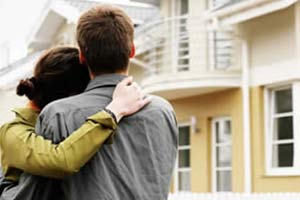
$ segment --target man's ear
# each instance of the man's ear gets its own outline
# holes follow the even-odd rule
[[[79,55],[79,60],[81,64],[86,65],[86,60],[82,52],[80,50]]]
[[[130,58],[133,58],[135,55],[135,49],[136,51],[134,43],[132,43],[130,55]]]

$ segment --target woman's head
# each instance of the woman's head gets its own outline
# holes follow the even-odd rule
[[[87,85],[90,79],[89,78],[88,68],[79,62],[79,52],[77,48],[69,47],[59,47],[50,50],[43,55],[36,64],[33,77],[25,80],[21,80],[16,91],[19,96],[25,95],[37,106],[41,109],[49,103],[53,101],[58,99],[63,98],[83,92]]]

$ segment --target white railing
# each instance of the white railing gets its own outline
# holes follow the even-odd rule
[[[149,71],[152,75],[163,74],[172,72],[174,73],[191,71],[194,72],[223,71],[234,68],[240,68],[239,57],[235,52],[240,52],[240,48],[239,41],[234,38],[232,31],[216,32],[208,31],[202,17],[190,16],[178,16],[176,17],[162,19],[142,26],[136,30],[135,41],[137,58]]]
[[[200,194],[192,193],[178,193],[176,194],[170,194],[168,200],[299,200],[300,198],[300,193],[254,193],[250,194],[242,193],[214,193],[216,194],[208,193],[198,193]]]
[[[243,1],[248,1],[246,0],[212,0],[213,7],[217,8],[220,7],[224,6],[231,5],[242,2]]]

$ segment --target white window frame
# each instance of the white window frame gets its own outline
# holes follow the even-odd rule
[[[178,151],[177,155],[176,162],[174,170],[174,192],[177,193],[181,191],[183,191],[179,189],[179,172],[189,172],[190,174],[190,182],[191,180],[191,163],[189,167],[181,168],[179,168],[179,150],[190,150],[190,155],[191,153],[191,140],[192,126],[191,122],[187,122],[185,123],[181,123],[178,125],[178,129],[180,127],[184,127],[188,126],[190,129],[190,133],[189,131],[190,137],[190,145],[178,146]],[[191,157],[190,156],[190,160],[191,162]],[[190,184],[191,186],[191,183]]]
[[[220,145],[221,144],[216,144],[216,133],[215,124],[216,122],[225,121],[230,121],[231,125],[231,136],[233,136],[232,131],[232,121],[230,117],[215,117],[217,118],[213,118],[211,126],[212,126],[212,138],[211,142],[212,162],[212,192],[215,193],[220,191],[217,191],[217,177],[216,175],[217,171],[231,171],[232,174],[232,163],[233,159],[231,157],[231,167],[217,167],[216,160],[216,147],[225,146],[226,146],[230,145],[232,149],[232,138],[230,142],[224,143]],[[233,180],[232,178],[231,180]],[[232,157],[232,154],[231,155]],[[231,183],[232,185],[232,182]]]
[[[280,85],[267,86],[264,90],[264,97],[265,119],[265,174],[268,176],[291,176],[295,175],[296,176],[300,175],[300,123],[299,125],[300,117],[300,103],[296,103],[300,101],[300,82],[296,82],[292,83],[288,83]],[[293,112],[287,114],[292,114],[293,118],[293,128],[294,132],[293,134],[294,138],[293,139],[281,142],[278,141],[278,144],[285,143],[291,143],[293,140],[294,147],[294,151],[293,155],[294,155],[293,161],[294,167],[272,167],[273,149],[273,143],[274,145],[273,136],[273,128],[274,118],[273,114],[274,104],[273,96],[275,91],[286,89],[288,89],[291,88],[292,90]]]

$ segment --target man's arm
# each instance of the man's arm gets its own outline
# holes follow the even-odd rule
[[[37,175],[45,176],[55,178],[62,178],[67,175],[77,172],[95,153],[109,137],[115,129],[117,125],[110,115],[103,111],[91,116],[79,129],[75,131],[65,140],[58,144],[53,144],[52,142],[34,133],[34,127],[30,120],[36,120],[34,119],[26,118],[26,114],[29,114],[30,109],[24,109],[26,112],[20,120],[5,125],[6,128],[1,128],[1,137],[2,161],[4,169],[4,173],[12,167]],[[19,114],[22,115],[21,110]]]

